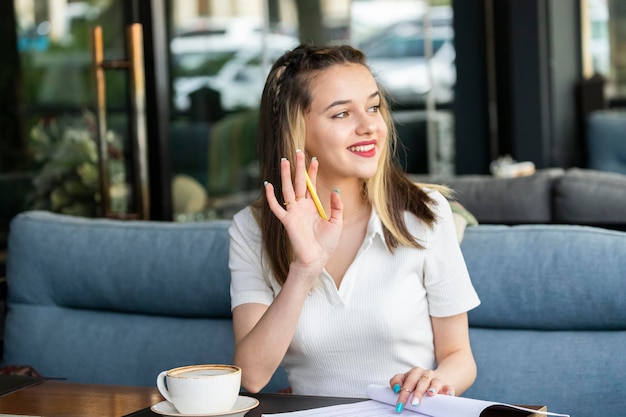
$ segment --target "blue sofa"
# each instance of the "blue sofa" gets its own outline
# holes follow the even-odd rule
[[[8,303],[4,341],[3,365],[30,365],[44,376],[66,378],[71,381],[112,384],[153,385],[158,371],[183,364],[232,361],[233,343],[229,300],[228,221],[193,223],[144,222],[78,218],[43,212],[24,212],[13,219],[10,230],[7,271]],[[465,396],[513,403],[546,404],[551,411],[569,413],[574,417],[621,416],[626,408],[626,354],[626,232],[581,226],[563,225],[483,225],[467,228],[461,247],[482,304],[470,313],[471,339],[479,370],[477,381]],[[281,369],[264,391],[275,391],[289,386]]]

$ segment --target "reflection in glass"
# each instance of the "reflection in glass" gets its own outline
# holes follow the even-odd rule
[[[414,0],[352,0],[351,32],[354,44],[365,52],[370,66],[389,97],[392,105],[400,142],[399,161],[408,173],[454,174],[454,119],[451,109],[456,81],[455,50],[451,2],[434,2]]]
[[[258,175],[256,148],[257,109],[265,79],[271,65],[283,52],[299,43],[299,39],[322,39],[326,42],[350,43],[364,50],[368,57],[368,62],[392,100],[401,141],[407,151],[399,159],[408,172],[422,173],[437,169],[441,172],[449,171],[453,158],[453,118],[450,110],[456,78],[452,10],[449,1],[428,2],[421,0],[321,0],[315,4],[310,0],[258,0],[235,6],[210,1],[212,13],[196,13],[182,3],[173,2],[170,48],[171,60],[173,118],[171,122],[170,143],[173,178],[172,192],[177,221],[185,221],[212,218],[228,218],[258,195],[262,182]],[[437,133],[434,140],[426,137],[429,129]],[[427,107],[429,99],[438,107],[434,110]],[[437,156],[431,159],[429,151]]]
[[[22,74],[23,122],[28,138],[29,155],[32,159],[28,163],[32,168],[32,187],[25,198],[25,209],[35,208],[82,216],[101,216],[99,209],[100,191],[98,184],[96,137],[94,114],[95,99],[92,67],[90,27],[101,25],[107,28],[103,41],[106,55],[116,59],[123,58],[125,53],[125,35],[122,16],[122,3],[118,0],[96,0],[73,2],[60,1],[46,2],[27,0],[15,0],[17,44]],[[121,215],[133,209],[131,186],[130,148],[128,130],[127,92],[128,80],[124,73],[107,74],[108,112],[110,116],[107,138],[111,191],[114,212]]]
[[[170,152],[173,175],[172,190],[175,219],[179,221],[202,220],[212,218],[228,218],[257,195],[259,188],[256,148],[257,111],[265,79],[273,62],[285,51],[296,46],[299,41],[288,5],[281,4],[277,21],[268,22],[263,0],[243,3],[238,7],[229,7],[222,3],[213,14],[191,14],[189,9],[173,3],[170,46],[172,86],[172,115],[170,137]]]
[[[586,0],[583,4],[582,16],[583,36],[583,43],[585,66],[585,75],[589,77],[594,74],[603,76],[607,78],[610,76],[610,49],[609,26],[609,10],[607,0]]]

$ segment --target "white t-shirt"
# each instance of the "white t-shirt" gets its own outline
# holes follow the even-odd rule
[[[339,288],[324,270],[320,276],[320,281],[305,302],[295,335],[281,364],[287,372],[294,394],[354,397],[364,398],[367,384],[388,384],[391,377],[417,366],[433,370],[436,366],[430,317],[444,317],[466,312],[480,303],[472,284],[457,240],[451,209],[445,198],[437,191],[428,191],[437,203],[433,208],[439,219],[432,230],[410,213],[405,214],[408,229],[420,240],[425,250],[399,246],[392,254],[386,246],[380,217],[372,210],[365,238],[353,262],[346,272]],[[235,215],[230,230],[231,308],[247,303],[259,303],[269,305],[281,288],[269,271],[267,262],[262,263],[262,243],[260,230],[249,207]]]

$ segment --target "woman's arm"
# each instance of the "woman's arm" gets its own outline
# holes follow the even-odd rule
[[[288,275],[280,291],[269,306],[257,303],[242,304],[233,309],[233,324],[235,339],[235,352],[234,363],[242,368],[242,386],[250,392],[257,392],[265,386],[281,362],[294,335],[305,300],[322,271],[330,255],[336,248],[342,229],[342,204],[338,193],[333,192],[330,197],[331,207],[331,216],[329,220],[321,219],[317,209],[306,188],[304,155],[299,151],[296,156],[296,169],[295,180],[292,184],[289,160],[281,160],[281,169],[283,200],[290,203],[282,207],[276,198],[273,185],[268,183],[265,189],[269,207],[286,229],[294,252],[294,259],[290,265]],[[309,174],[315,182],[317,171],[317,160],[311,164]]]
[[[417,405],[425,394],[430,395],[440,394],[457,395],[462,393],[471,386],[476,377],[477,371],[475,362],[470,345],[467,312],[452,316],[440,318],[431,317],[434,339],[435,355],[438,366],[434,371],[415,367],[404,374],[397,374],[389,382],[399,395],[397,411],[401,411],[407,400],[411,399],[412,404]]]
[[[461,394],[471,386],[475,379],[477,374],[476,365],[470,345],[467,313],[463,313],[454,316],[442,318],[431,318],[434,337],[435,354],[438,365],[436,371],[438,377],[448,385],[452,390],[443,392],[453,395],[457,395]],[[442,386],[434,386],[431,382],[431,386],[438,392],[445,387]]]
[[[256,303],[248,303],[237,306],[233,311],[233,323],[235,342],[234,364],[242,368],[242,386],[251,393],[256,393],[266,385],[281,362],[293,337],[306,298],[310,290],[310,286],[306,284],[306,280],[293,279],[292,275],[297,274],[292,266],[288,279],[270,306]]]

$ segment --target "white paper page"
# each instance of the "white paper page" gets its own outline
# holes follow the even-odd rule
[[[371,400],[348,404],[344,404],[299,411],[270,414],[263,414],[264,417],[363,417],[388,417],[401,415],[395,411],[397,396],[389,386],[371,385],[367,387],[367,395]],[[434,417],[479,417],[481,412],[491,405],[503,405],[530,413],[537,413],[550,416],[561,417],[570,417],[569,415],[535,410],[507,404],[495,402],[443,395],[438,395],[431,397],[425,396],[419,406],[412,406],[409,401],[404,408],[405,417],[419,416]]]
[[[277,416],[286,417],[393,417],[397,417],[402,415],[395,412],[395,407],[391,407],[387,404],[372,400],[367,400],[361,402],[331,406],[299,411],[271,414],[262,414],[263,417]],[[411,412],[411,416],[418,417],[422,415]]]
[[[460,397],[454,397],[446,395],[438,395],[431,397],[425,395],[418,406],[413,406],[409,398],[404,408],[405,410],[409,410],[430,416],[455,417],[478,417],[482,410],[493,404],[488,402],[479,400],[470,400]],[[367,386],[367,397],[391,405],[395,406],[398,397],[389,386],[373,385]]]
[[[437,395],[433,396],[424,396],[421,402],[418,406],[414,406],[408,401],[404,408],[424,415],[436,417],[479,417],[481,412],[490,406],[497,405],[503,405],[530,413],[537,413],[550,416],[561,417],[569,417],[569,415],[535,410],[508,404],[467,398],[444,395]],[[367,388],[367,397],[388,404],[394,407],[397,402],[397,396],[389,386],[375,385],[369,385]]]

